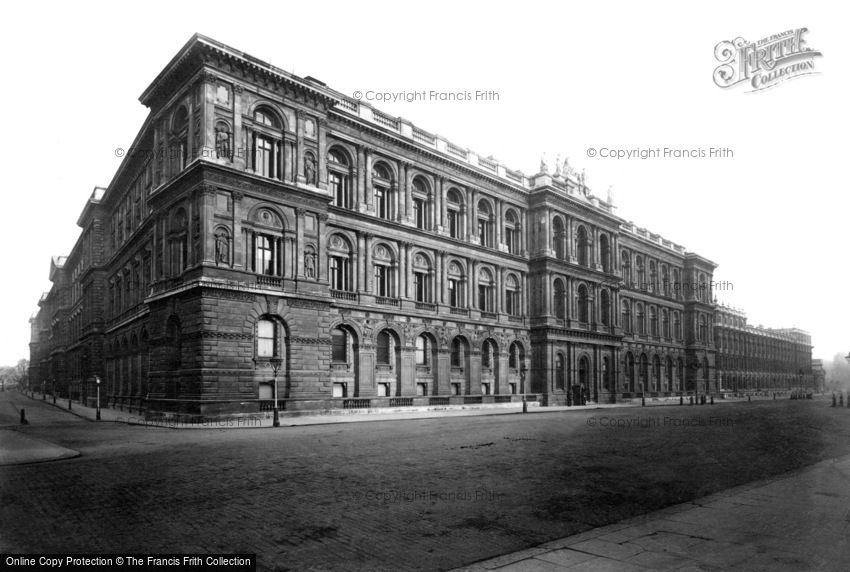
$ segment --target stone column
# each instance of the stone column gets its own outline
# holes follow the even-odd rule
[[[243,89],[241,85],[234,84],[233,89],[233,108],[232,112],[233,138],[233,166],[237,169],[245,169],[247,164],[248,144],[244,136],[242,121],[242,116],[245,111],[244,106],[244,102]]]
[[[326,239],[325,232],[328,216],[326,213],[318,213],[318,239],[317,243],[318,257],[318,267],[316,273],[320,282],[327,282],[328,278]]]
[[[318,166],[318,187],[324,190],[328,189],[327,149],[328,145],[327,142],[328,122],[323,116],[317,120],[318,142],[318,156],[317,160]],[[356,178],[356,168],[354,168],[351,177],[352,184],[355,184]],[[357,189],[350,190],[356,193]]]
[[[215,256],[214,216],[216,195],[216,188],[205,184],[202,190],[202,206],[201,221],[202,243],[202,259],[204,264],[212,264],[216,263]]]
[[[296,112],[296,163],[295,167],[296,177],[296,182],[300,184],[306,184],[306,178],[304,174],[304,154],[305,150],[304,139],[304,128],[306,117],[305,111],[299,109]],[[325,171],[325,179],[327,176],[326,157],[321,156],[317,158],[317,168],[320,172]]]
[[[215,93],[218,79],[216,75],[211,73],[205,73],[203,76],[203,84],[201,138],[201,156],[210,159],[215,157],[215,101],[216,95]]]
[[[374,292],[373,285],[372,256],[372,235],[369,233],[363,233],[364,242],[365,260],[364,279],[365,291],[369,293]]]
[[[406,214],[407,184],[408,164],[402,161],[399,165],[399,176],[398,191],[394,193],[396,200],[396,220],[400,222],[401,221],[406,220]]]
[[[296,231],[295,250],[296,264],[295,275],[296,279],[301,280],[305,278],[304,270],[305,268],[304,251],[306,246],[304,236],[306,210],[300,207],[296,209]],[[316,276],[318,276],[319,269],[316,269]],[[316,264],[319,264],[317,259]]]

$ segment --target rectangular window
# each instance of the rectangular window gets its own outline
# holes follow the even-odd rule
[[[487,221],[482,219],[478,221],[478,233],[479,241],[482,246],[490,246],[488,229],[489,225]]]
[[[414,279],[415,299],[419,302],[430,302],[427,274],[418,272],[414,274]]]
[[[381,265],[375,265],[375,279],[376,295],[386,297],[391,296],[391,290],[389,282],[390,277],[388,267]]]
[[[275,324],[268,320],[262,320],[258,323],[257,340],[257,353],[258,357],[274,357],[275,353]]]
[[[374,194],[375,202],[376,215],[381,218],[385,219],[389,219],[389,216],[386,190],[382,187],[376,185]]]
[[[329,182],[333,198],[333,205],[339,207],[348,208],[347,178],[346,178],[335,172],[331,172],[329,175]]]
[[[484,285],[478,285],[478,306],[480,311],[488,311],[489,305],[488,297],[489,291],[488,287]]]
[[[255,235],[255,271],[262,274],[273,275],[275,272],[274,257],[274,243],[272,237],[264,235]]]
[[[450,210],[447,213],[447,220],[450,237],[455,238],[459,238],[458,227],[458,214],[456,211]]]
[[[347,337],[344,331],[337,329],[332,332],[332,361],[338,363],[347,363]]]
[[[457,280],[450,279],[448,282],[449,300],[449,305],[453,307],[458,307],[459,305],[458,293],[457,284]]]
[[[272,178],[276,177],[275,164],[274,142],[269,138],[262,136],[257,136],[255,150],[255,171],[259,174],[266,177]]]
[[[415,223],[417,228],[422,229],[426,229],[425,212],[425,204],[423,200],[418,198],[414,198],[413,203],[414,217]]]
[[[348,290],[345,261],[340,257],[331,257],[330,275],[331,285],[331,289],[342,290]]]

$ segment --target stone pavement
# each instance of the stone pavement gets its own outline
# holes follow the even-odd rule
[[[25,435],[13,429],[0,429],[0,466],[7,465],[30,463],[71,458],[80,455],[78,451],[59,446],[46,441]]]
[[[403,410],[390,408],[336,411],[322,414],[290,416],[281,411],[280,422],[282,427],[373,421],[389,421],[411,419],[431,419],[435,418],[516,414],[523,410],[520,402],[486,406],[465,406],[454,408],[407,408]],[[101,407],[101,420],[129,424],[181,429],[211,429],[264,428],[273,427],[271,411],[259,419],[233,419],[209,420],[203,423],[174,422],[166,420],[147,420],[136,410],[123,410]],[[594,403],[583,406],[554,406],[540,407],[538,402],[528,402],[528,414],[617,408],[639,408],[642,404],[635,402]],[[73,402],[70,410],[67,399],[57,398],[55,407],[82,418],[94,421],[96,417],[96,409]],[[693,407],[695,411],[713,406],[709,405],[688,405],[687,398],[682,406],[676,398],[648,400],[645,407]],[[739,403],[747,399],[739,397],[715,400],[716,405]],[[36,392],[29,399],[40,400],[48,404],[54,404],[49,394],[44,401],[40,393]],[[754,397],[753,401],[771,399],[768,397]]]
[[[784,476],[736,487],[694,501],[681,504],[514,553],[459,568],[454,572],[551,572],[567,570],[586,571],[604,570],[619,571],[644,570],[744,570],[749,571],[848,570],[850,560],[850,456],[821,462]]]

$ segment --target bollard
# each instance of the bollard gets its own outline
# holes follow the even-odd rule
[[[68,403],[68,407],[69,411],[72,410],[72,401],[69,395]]]
[[[21,408],[20,413],[20,424],[23,425],[28,425],[28,422],[25,415],[25,410]]]
[[[693,396],[689,396],[689,404],[690,406],[694,405],[694,400]]]
[[[683,405],[683,396],[680,395],[679,402],[680,405]]]
[[[525,396],[523,396],[522,407],[522,411],[523,413],[527,413],[528,410],[527,403]]]
[[[749,402],[751,402],[751,395],[749,394],[747,395],[748,401]]]
[[[714,397],[712,393],[710,400],[710,404],[713,405],[714,405]]]

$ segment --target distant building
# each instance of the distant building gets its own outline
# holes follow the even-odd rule
[[[714,262],[619,217],[610,201],[597,197],[567,162],[529,176],[343,95],[311,78],[300,78],[208,38],[194,35],[140,97],[151,112],[109,186],[95,189],[77,221],[83,232],[68,256],[53,259],[50,275],[53,284],[32,321],[31,377],[80,399],[93,396],[92,375],[100,375],[108,403],[141,408],[153,415],[175,415],[192,419],[220,415],[254,414],[271,408],[273,361],[280,360],[278,384],[284,411],[511,402],[526,394],[546,405],[715,392],[732,387],[717,366],[716,308],[711,290]],[[786,374],[755,378],[742,369],[736,387],[786,384]],[[764,359],[759,373],[785,367],[784,354]]]
[[[736,392],[758,390],[786,390],[815,387],[813,368],[811,337],[807,332],[797,329],[774,329],[748,325],[746,316],[743,311],[720,305],[716,307],[714,335],[717,352],[717,382],[721,390]]]

